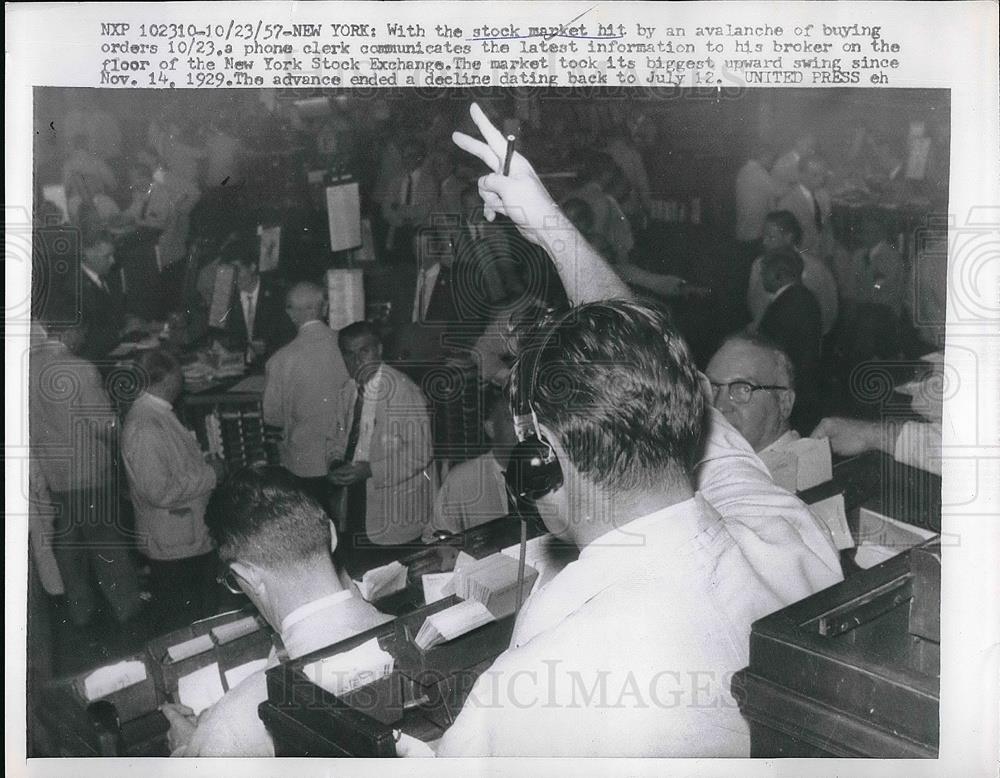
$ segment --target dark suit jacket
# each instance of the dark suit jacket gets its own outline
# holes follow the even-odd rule
[[[784,290],[769,304],[759,324],[759,331],[778,343],[790,357],[796,372],[796,405],[799,417],[812,419],[818,399],[822,329],[819,303],[811,292],[799,283]]]
[[[295,328],[285,310],[285,289],[276,279],[261,275],[257,303],[252,333],[248,333],[238,290],[234,282],[229,310],[225,327],[220,330],[228,348],[245,348],[249,341],[255,339],[264,341],[266,348],[265,358],[294,338]]]
[[[120,279],[117,270],[112,270],[105,279],[108,292],[95,284],[90,277],[81,271],[79,312],[80,318],[86,329],[86,337],[81,354],[85,359],[93,361],[104,359],[119,343],[119,333],[124,325],[125,315],[125,297],[121,290]]]

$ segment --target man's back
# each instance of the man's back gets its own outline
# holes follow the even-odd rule
[[[306,323],[293,341],[282,348],[268,361],[264,399],[264,415],[267,422],[281,427],[285,435],[280,448],[281,463],[295,474],[304,477],[320,476],[326,474],[326,452],[327,440],[335,423],[337,402],[342,387],[349,377],[337,341],[337,335],[320,321]]]
[[[441,742],[440,755],[639,756],[749,756],[749,733],[728,688],[731,674],[747,664],[750,623],[785,604],[747,560],[716,512],[698,496],[628,524],[588,545],[574,562],[527,602],[516,626],[511,646],[478,681],[455,724]]]

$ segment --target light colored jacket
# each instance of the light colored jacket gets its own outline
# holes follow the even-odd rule
[[[435,487],[429,412],[426,399],[418,387],[400,371],[384,364],[379,367],[379,375],[371,379],[371,398],[366,397],[366,403],[374,403],[372,410],[363,414],[371,418],[371,437],[367,449],[359,442],[353,461],[368,461],[373,475],[367,482],[366,501],[366,531],[372,541],[385,546],[402,543],[418,538],[431,521],[433,496]],[[342,387],[337,412],[337,422],[328,448],[330,460],[344,459],[357,395],[357,383],[351,379]],[[362,428],[362,441],[366,436]]]
[[[295,339],[275,353],[267,362],[263,402],[264,422],[281,427],[284,436],[279,448],[281,464],[299,477],[319,477],[327,473],[327,443],[336,422],[337,401],[348,374],[337,341],[337,334],[321,321],[312,321],[301,327]]]
[[[205,462],[194,433],[183,426],[166,401],[144,393],[139,396],[127,414],[122,437],[122,452],[135,513],[138,549],[153,559],[166,560],[187,558],[207,553],[213,547],[203,518],[209,497],[216,484],[215,471]]]

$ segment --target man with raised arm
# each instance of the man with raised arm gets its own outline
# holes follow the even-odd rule
[[[774,485],[749,446],[717,412],[705,411],[707,382],[697,371],[681,338],[653,311],[631,301],[629,291],[605,262],[568,226],[526,159],[515,154],[507,177],[494,172],[479,181],[487,213],[506,213],[527,238],[548,250],[576,308],[558,320],[540,325],[533,360],[516,364],[514,387],[531,386],[530,403],[540,434],[558,459],[562,477],[535,504],[550,531],[580,547],[580,557],[529,598],[518,618],[510,648],[479,678],[456,722],[439,743],[439,755],[636,756],[749,756],[749,733],[728,688],[730,675],[747,664],[750,624],[763,615],[838,581],[841,576],[834,546],[803,505]],[[456,133],[455,143],[500,171],[506,141],[475,105],[471,114],[486,142]],[[533,380],[520,381],[521,370],[533,370]]]

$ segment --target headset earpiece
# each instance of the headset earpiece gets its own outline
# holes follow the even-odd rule
[[[511,452],[505,474],[505,480],[508,491],[516,498],[533,501],[560,488],[565,481],[561,466],[552,446],[542,435],[532,403],[541,356],[551,337],[558,327],[558,322],[546,336],[540,346],[529,351],[525,354],[517,372],[519,386],[515,387],[515,406],[513,410],[515,432],[519,442]]]

